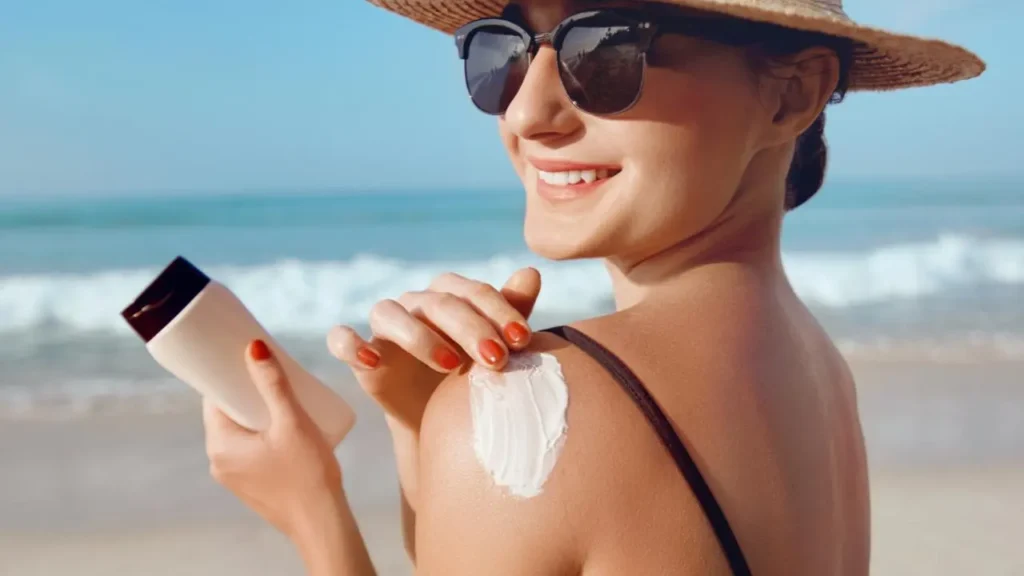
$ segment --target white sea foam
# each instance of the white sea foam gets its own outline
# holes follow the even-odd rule
[[[403,291],[422,289],[440,272],[453,271],[500,286],[519,267],[531,265],[541,269],[545,286],[536,309],[537,314],[580,315],[611,308],[610,285],[602,265],[595,261],[550,264],[525,255],[466,262],[406,262],[365,255],[343,262],[286,261],[250,267],[211,267],[205,271],[233,289],[268,329],[277,334],[320,337],[334,323],[363,323],[375,301],[399,296]],[[1024,285],[1024,240],[986,240],[963,236],[946,236],[928,243],[896,245],[861,253],[802,252],[785,254],[784,263],[797,292],[812,305],[835,308],[915,298],[984,285]],[[119,313],[159,271],[155,269],[114,270],[85,274],[49,274],[0,277],[0,334],[45,329],[54,333],[89,332],[128,336],[129,332]]]
[[[783,257],[787,272],[796,290],[805,301],[822,306],[841,307],[932,295],[951,290],[994,284],[1015,285],[1024,284],[1024,240],[982,240],[962,235],[948,235],[927,243],[893,245],[865,253],[832,254],[828,253],[799,253]]]

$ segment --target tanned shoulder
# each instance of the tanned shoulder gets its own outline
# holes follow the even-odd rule
[[[528,350],[513,357],[508,369],[498,374],[476,367],[450,378],[433,394],[423,421],[420,452],[420,497],[416,530],[417,569],[419,574],[545,575],[622,573],[641,546],[652,546],[660,538],[678,539],[681,534],[694,546],[674,565],[680,574],[699,573],[686,568],[690,560],[705,567],[703,537],[706,528],[672,462],[645,419],[606,370],[580,350],[551,334],[539,333]],[[671,509],[662,535],[651,538],[653,527],[647,512],[667,509]],[[557,414],[564,400],[564,417]],[[693,528],[685,518],[693,516]]]

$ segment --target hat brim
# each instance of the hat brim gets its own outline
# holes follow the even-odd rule
[[[964,48],[944,41],[900,34],[855,23],[842,12],[779,1],[777,5],[761,0],[662,0],[668,3],[750,20],[772,23],[796,29],[822,33],[850,39],[855,43],[849,90],[854,91],[883,91],[956,82],[980,76],[987,67],[982,59]],[[373,4],[439,31],[451,34],[459,27],[473,20],[500,15],[507,2],[499,0],[367,0]]]

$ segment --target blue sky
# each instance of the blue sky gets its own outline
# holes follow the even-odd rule
[[[495,120],[477,113],[466,97],[452,39],[356,0],[307,0],[286,3],[263,0],[5,0],[0,11],[0,195],[269,189],[464,188],[508,189],[517,185],[495,134]],[[991,67],[981,79],[956,85],[884,94],[854,94],[832,111],[827,134],[833,150],[832,177],[840,178],[947,176],[1024,179],[1019,135],[1024,127],[1024,114],[1018,101],[1024,90],[1018,28],[1024,17],[1024,3],[1004,0],[847,0],[847,12],[865,23],[961,42],[980,54]]]

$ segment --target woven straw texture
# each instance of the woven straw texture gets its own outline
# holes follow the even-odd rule
[[[955,82],[979,76],[985,69],[985,64],[979,57],[964,48],[939,40],[903,35],[854,23],[843,11],[841,0],[663,0],[664,2],[751,20],[769,22],[793,28],[823,33],[853,39],[856,45],[850,80],[850,90],[871,91],[890,90]],[[500,0],[367,0],[373,4],[450,35],[461,25],[476,19],[499,16],[506,2]]]

